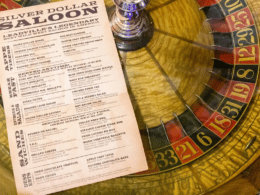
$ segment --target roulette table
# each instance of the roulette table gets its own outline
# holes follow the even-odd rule
[[[152,19],[153,27],[152,37],[147,44],[133,51],[118,50],[126,82],[140,131],[149,167],[147,171],[57,193],[55,194],[145,194],[175,194],[185,195],[205,194],[219,187],[241,173],[260,156],[260,126],[259,57],[260,2],[255,0],[151,0],[145,10]],[[7,136],[4,113],[4,108],[0,106],[0,127],[1,131],[0,146],[0,153],[1,169],[4,173],[0,180],[6,180],[10,186],[14,186],[12,175],[12,169]],[[1,10],[30,6],[50,2],[44,1],[23,0],[17,1],[1,2]],[[105,0],[108,12],[114,5],[113,0]]]

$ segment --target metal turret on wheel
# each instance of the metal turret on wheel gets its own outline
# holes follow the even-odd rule
[[[131,51],[139,49],[145,46],[151,39],[153,35],[154,28],[152,19],[149,15],[144,9],[148,4],[150,0],[114,0],[116,6],[113,6],[109,11],[109,17],[111,28],[113,32],[115,38],[116,44],[119,50],[127,51]]]

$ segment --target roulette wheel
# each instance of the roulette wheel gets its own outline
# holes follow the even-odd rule
[[[260,156],[260,108],[259,77],[259,58],[260,2],[249,0],[153,0],[149,2],[143,1],[139,4],[145,4],[145,14],[148,19],[147,29],[144,39],[139,36],[129,39],[117,33],[117,26],[110,23],[115,36],[129,94],[131,98],[142,139],[149,167],[147,171],[65,191],[56,194],[169,194],[204,194],[222,185],[239,174],[255,160]],[[8,146],[3,108],[1,107],[1,160],[5,173],[12,169]],[[115,1],[119,8],[130,6],[133,14],[142,15],[143,11],[138,10],[128,1]],[[116,11],[112,0],[104,0],[111,19]],[[34,5],[35,1],[28,2],[24,1],[17,1],[17,6],[27,6]],[[9,184],[13,186],[11,177],[6,173]],[[36,4],[45,3],[39,0]]]

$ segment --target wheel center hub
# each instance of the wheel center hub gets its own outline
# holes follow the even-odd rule
[[[123,0],[114,0],[116,6],[111,7],[109,11],[109,17],[111,28],[115,38],[116,44],[119,50],[126,51],[132,51],[137,50],[147,45],[151,39],[153,35],[154,29],[153,21],[148,12],[144,10],[148,4],[150,0],[139,0],[135,1]]]

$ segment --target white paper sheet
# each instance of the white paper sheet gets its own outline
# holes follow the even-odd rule
[[[18,193],[33,194],[46,194],[92,183],[141,171],[146,170],[147,166],[138,128],[128,94],[116,48],[110,28],[104,3],[100,0],[96,1],[76,0],[78,1],[67,1],[19,9],[0,12],[1,73],[1,82],[11,154],[17,189]]]

